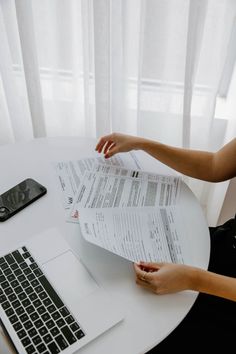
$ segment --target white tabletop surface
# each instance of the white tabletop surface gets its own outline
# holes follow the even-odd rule
[[[5,222],[0,223],[1,253],[15,247],[21,242],[50,227],[57,227],[62,234],[72,247],[80,256],[95,278],[121,305],[124,309],[125,317],[123,321],[81,349],[78,353],[89,354],[122,354],[143,354],[152,348],[173,331],[189,311],[197,297],[197,292],[187,291],[169,295],[158,296],[136,285],[134,272],[132,263],[124,259],[86,242],[81,236],[79,225],[66,222],[65,211],[63,207],[52,163],[58,161],[79,159],[83,157],[97,156],[95,149],[96,140],[72,137],[70,138],[58,138],[38,139],[25,143],[12,144],[0,147],[0,194],[28,177],[32,177],[47,187],[47,194]],[[187,263],[206,269],[208,265],[210,249],[209,233],[205,217],[197,200],[186,184],[182,183],[179,205],[183,219],[183,225],[182,235],[187,257]],[[142,159],[146,170],[153,171],[157,173],[170,172],[166,167],[141,151],[136,154]],[[3,353],[0,341],[0,352]]]

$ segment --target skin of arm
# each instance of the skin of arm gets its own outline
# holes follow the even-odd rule
[[[141,262],[138,264],[134,264],[134,268],[136,275],[136,283],[158,294],[163,294],[172,293],[185,290],[192,290],[228,299],[236,302],[236,279],[226,276],[221,275],[195,267],[187,266],[189,265],[166,263],[149,263]]]
[[[210,152],[180,148],[167,145],[147,139],[118,133],[112,133],[112,134],[102,137],[97,144],[96,149],[99,152],[104,152],[105,158],[108,158],[119,152],[126,152],[132,150],[142,150],[149,154],[161,162],[181,173],[188,176],[210,182],[220,182],[231,178],[236,175],[236,138],[231,141],[216,152]]]
[[[144,151],[168,166],[185,175],[195,178],[211,182],[220,182],[232,178],[236,176],[236,139],[231,140],[228,144],[224,145],[221,149],[215,152],[211,152],[194,150],[174,147],[150,140],[138,137],[117,133],[113,133],[101,138],[97,144],[96,149],[100,154],[102,151],[107,159],[117,153],[133,150],[142,150]],[[187,290],[192,290],[217,296],[231,300],[236,301],[236,279],[218,274],[205,270],[187,265],[167,263],[147,263],[141,262],[138,264],[134,264],[134,270],[136,274],[136,283],[141,286],[158,294],[164,294]]]

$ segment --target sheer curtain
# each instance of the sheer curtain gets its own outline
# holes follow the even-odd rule
[[[227,53],[230,36],[236,13],[236,0],[56,0],[0,0],[0,144],[23,141],[46,136],[83,136],[96,138],[111,131],[119,131],[158,140],[164,143],[190,148],[216,150],[235,135],[235,125],[224,120],[215,118],[215,105]],[[187,178],[186,181],[199,199],[206,213],[210,225],[216,224],[227,187],[227,182],[215,185]]]

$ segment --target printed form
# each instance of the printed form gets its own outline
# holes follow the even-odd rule
[[[181,247],[181,240],[177,230],[177,225],[179,221],[177,211],[174,207],[158,208],[150,208],[145,208],[99,209],[92,209],[86,208],[80,210],[80,224],[82,235],[87,241],[103,248],[133,262],[145,261],[148,262],[163,262],[184,263]]]
[[[54,164],[62,194],[64,207],[68,213],[67,221],[79,223],[83,237],[88,241],[133,262],[143,261],[184,263],[181,247],[181,238],[178,230],[181,217],[177,206],[180,193],[182,178],[177,175],[160,175],[144,171],[136,156],[130,152],[108,159],[92,157],[73,161],[64,161]]]
[[[54,163],[54,167],[59,185],[62,195],[62,199],[63,205],[65,209],[69,209],[73,203],[76,194],[79,188],[81,182],[85,173],[93,170],[94,166],[99,163],[99,164],[110,167],[112,166],[121,167],[132,168],[136,170],[140,170],[141,166],[139,161],[134,153],[135,152],[130,152],[126,154],[120,154],[108,159],[100,156],[96,157],[90,157],[82,159],[76,160],[62,161]]]
[[[83,208],[112,208],[135,207],[165,206],[176,205],[180,191],[181,180],[180,177],[172,176],[157,175],[149,172],[131,170],[119,167],[99,165],[96,165],[93,172],[86,172],[76,196],[74,199],[74,203],[71,208],[68,221],[79,221],[80,210]]]

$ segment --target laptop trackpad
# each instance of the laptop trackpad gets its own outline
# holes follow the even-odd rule
[[[45,274],[54,287],[58,294],[61,298],[68,306],[71,310],[76,309],[78,304],[78,300],[85,297],[96,290],[99,287],[85,267],[73,253],[72,251],[68,251],[65,253],[60,255],[54,259],[49,261],[41,266],[43,270],[44,270]]]

